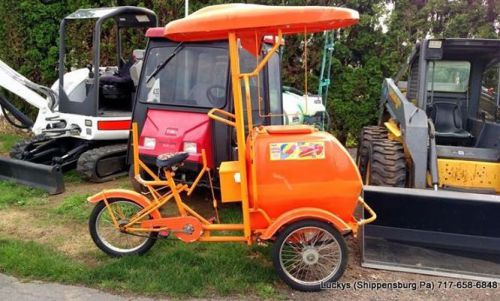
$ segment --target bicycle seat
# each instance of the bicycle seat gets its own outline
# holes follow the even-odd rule
[[[168,153],[159,155],[156,160],[156,164],[158,168],[165,168],[169,169],[173,166],[181,163],[188,158],[189,154],[186,152],[177,152],[175,153]]]

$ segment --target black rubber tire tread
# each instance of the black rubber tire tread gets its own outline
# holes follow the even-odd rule
[[[112,154],[118,154],[123,153],[124,157],[127,151],[128,145],[126,144],[115,144],[113,145],[109,145],[92,149],[85,152],[80,156],[77,162],[77,171],[81,177],[85,180],[92,182],[100,183],[110,181],[115,179],[118,177],[126,175],[128,171],[124,170],[118,173],[108,176],[104,177],[100,177],[97,173],[96,168],[96,164],[99,159],[107,157]]]
[[[371,166],[370,185],[381,186],[404,187],[406,186],[407,172],[406,160],[403,146],[400,142],[387,139],[377,140],[371,142],[369,158]]]
[[[23,154],[28,146],[34,143],[38,143],[50,139],[43,135],[39,135],[20,141],[13,145],[9,153],[10,158],[21,160],[23,159]]]
[[[339,244],[341,252],[341,260],[339,269],[332,277],[324,282],[335,282],[342,276],[347,266],[348,260],[348,249],[344,237],[331,224],[317,220],[307,219],[305,220],[301,220],[288,225],[288,226],[278,233],[277,238],[273,245],[271,254],[274,268],[279,277],[288,285],[292,288],[296,290],[307,292],[320,291],[321,289],[321,284],[313,285],[307,285],[295,282],[293,279],[289,278],[283,270],[280,263],[280,247],[288,235],[292,232],[300,228],[307,227],[316,227],[324,229],[333,235]]]
[[[98,248],[107,254],[113,257],[121,257],[131,255],[142,255],[152,248],[156,242],[158,233],[156,232],[150,232],[148,240],[142,247],[138,249],[133,252],[125,253],[116,251],[109,248],[102,242],[97,233],[96,224],[97,218],[102,210],[107,210],[104,201],[101,201],[95,206],[90,215],[89,222],[89,229],[90,235],[92,239]],[[118,201],[123,201],[126,199],[109,199],[107,203],[111,204]],[[129,200],[125,200],[133,203],[138,204]]]
[[[358,143],[358,147],[356,157],[356,163],[362,179],[364,182],[366,177],[366,173],[369,157],[369,149],[372,142],[376,140],[387,139],[388,132],[386,128],[382,126],[364,126],[361,132]]]

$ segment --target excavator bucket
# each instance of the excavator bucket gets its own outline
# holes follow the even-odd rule
[[[364,226],[361,236],[362,266],[372,268],[470,279],[500,281],[500,197],[496,195],[449,191],[370,186],[364,188],[364,199],[378,215],[376,222]]]
[[[2,157],[0,157],[0,180],[10,181],[42,189],[53,195],[62,193],[65,190],[62,169],[58,166],[51,166],[42,164],[38,164],[26,161],[19,160]]]

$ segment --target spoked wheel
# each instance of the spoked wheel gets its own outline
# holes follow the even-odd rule
[[[348,259],[346,243],[341,234],[329,224],[323,222],[311,220],[304,220],[292,224],[280,233],[273,247],[272,253],[273,263],[276,270],[281,279],[291,287],[301,291],[317,291],[321,289],[321,284],[338,280],[342,275],[346,267]]]
[[[106,253],[114,257],[118,257],[137,254],[140,255],[145,253],[153,246],[156,241],[157,236],[157,232],[146,232],[126,233],[122,232],[116,227],[109,209],[104,202],[100,202],[94,209],[91,214],[89,221],[89,228],[91,237],[97,246]],[[113,213],[118,224],[127,224],[134,215],[144,208],[133,201],[122,199],[112,199],[107,202]],[[149,220],[152,217],[146,216],[141,221]]]

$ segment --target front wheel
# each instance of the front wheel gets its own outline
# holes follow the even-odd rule
[[[338,280],[344,272],[347,265],[348,257],[346,242],[340,233],[328,223],[314,220],[302,220],[294,223],[285,228],[278,236],[273,246],[272,254],[273,264],[276,271],[280,278],[292,288],[301,291],[317,291],[322,288],[322,284]]]
[[[103,200],[95,206],[90,216],[89,223],[89,229],[91,237],[99,249],[111,256],[116,257],[121,257],[127,255],[141,255],[148,251],[153,246],[156,241],[157,236],[157,232],[148,232],[126,233],[122,232],[115,226],[111,212],[111,210],[118,224],[127,224],[134,215],[143,209],[142,206],[132,201],[124,199],[109,199],[107,207]],[[151,218],[149,215],[141,219],[142,222]]]

